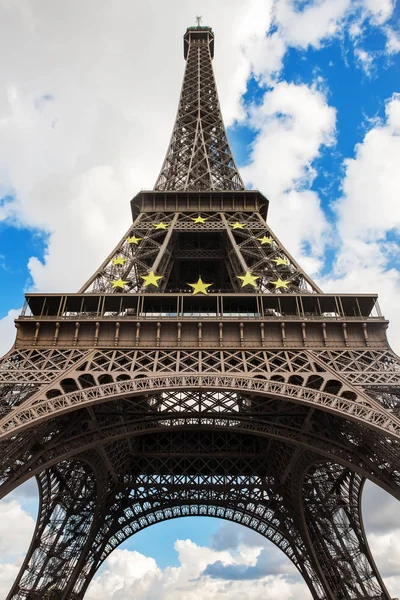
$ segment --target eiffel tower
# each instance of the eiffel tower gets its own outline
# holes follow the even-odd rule
[[[2,360],[0,371],[1,495],[5,495],[35,475],[40,493],[39,515],[31,546],[7,600],[82,599],[95,573],[114,549],[139,530],[165,520],[194,515],[219,517],[252,528],[281,549],[299,571],[315,600],[390,598],[369,550],[361,514],[361,495],[366,478],[399,498],[400,361],[390,348],[386,336],[387,320],[381,315],[376,294],[324,294],[296,262],[267,224],[268,200],[257,190],[246,190],[233,159],[223,123],[212,67],[214,31],[198,23],[184,34],[185,73],[176,120],[167,154],[153,191],[142,191],[131,201],[133,225],[82,289],[76,294],[27,294],[25,307],[16,322],[17,334],[14,346]]]

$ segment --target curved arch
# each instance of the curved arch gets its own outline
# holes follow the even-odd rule
[[[77,382],[74,378],[65,378],[60,381],[60,385],[65,395],[66,394],[75,391],[79,389],[79,386]]]
[[[246,467],[243,471],[243,465],[238,465],[235,458],[232,459],[229,453],[229,445],[225,449],[225,455],[228,460],[234,460],[230,464],[226,463],[226,465],[222,464],[221,469],[221,473],[236,473],[236,471],[231,471],[225,467],[233,464],[239,468],[239,479],[237,479],[238,475],[234,475],[235,485],[233,488],[228,486],[228,499],[224,498],[221,499],[221,504],[226,503],[231,499],[235,504],[239,512],[246,513],[245,520],[250,519],[249,523],[251,524],[251,519],[258,519],[257,507],[254,501],[257,497],[258,490],[262,487],[258,481],[253,481],[246,487],[242,479],[244,473],[250,473],[249,477],[254,480],[254,473],[265,473],[262,470],[262,464],[264,460],[264,453],[260,456],[257,452],[256,446],[249,449],[249,454],[257,460],[261,460],[261,463],[252,462],[244,466]],[[200,431],[199,428],[199,413],[192,413],[182,416],[182,413],[178,411],[174,413],[172,412],[167,413],[161,410],[150,415],[150,420],[145,416],[140,422],[140,435],[147,437],[146,434],[151,433],[148,437],[154,440],[154,433],[160,432],[160,427],[164,427],[171,435],[175,441],[175,434],[180,431],[188,435],[192,435],[192,430],[199,430],[201,434],[201,437],[204,444],[204,429]],[[212,428],[212,423],[216,424],[215,428],[219,430],[219,434],[226,436],[226,432],[232,432],[234,436],[236,432],[243,434],[247,433],[249,437],[254,437],[255,433],[252,427],[255,423],[260,429],[259,434],[261,438],[272,438],[276,433],[273,428],[277,425],[271,422],[271,431],[268,433],[262,429],[265,424],[261,419],[259,421],[254,418],[254,412],[238,414],[236,411],[229,414],[222,414],[217,412],[211,415],[207,413],[204,418],[207,423],[208,430]],[[176,488],[176,483],[168,487],[168,481],[165,485],[160,479],[160,475],[163,471],[159,469],[157,464],[155,464],[152,457],[146,462],[137,465],[138,473],[156,473],[156,485],[157,489],[143,488],[143,479],[134,474],[135,480],[133,485],[140,490],[147,503],[144,510],[141,515],[136,514],[131,516],[131,521],[136,522],[139,520],[140,529],[151,524],[151,520],[149,515],[153,514],[155,510],[159,510],[158,506],[148,504],[149,498],[153,502],[165,503],[165,490],[172,490],[172,494]],[[190,485],[190,478],[194,468],[196,468],[198,473],[203,472],[203,463],[199,462],[195,467],[192,462],[189,467],[179,463],[180,459],[178,452],[181,447],[187,447],[185,439],[183,439],[184,444],[179,445],[179,443],[175,445],[173,451],[168,450],[168,454],[176,457],[175,468],[168,464],[164,466],[164,473],[180,473],[189,478],[183,482],[182,489]],[[304,537],[304,530],[299,533],[301,540],[306,546],[309,564],[312,565],[311,570],[306,570],[306,577],[312,578],[313,584],[316,590],[319,590],[318,586],[325,586],[325,589],[329,589],[329,584],[325,582],[321,584],[322,578],[321,572],[317,570],[319,556],[313,556],[310,546],[310,541]],[[289,508],[289,515],[282,500],[286,497],[286,493],[281,486],[277,496],[274,500],[279,511],[280,525],[283,529],[279,532],[285,539],[285,529],[291,532],[290,523],[286,520],[292,518],[290,511],[294,509]],[[104,548],[94,536],[86,547],[88,552],[81,558],[88,568],[93,570],[93,575],[97,568],[96,565],[100,564],[105,557],[98,556],[95,550],[93,556],[91,553],[91,548]],[[68,584],[70,591],[75,590],[78,595],[75,597],[82,599],[81,591],[89,580],[86,576],[87,570],[84,577],[77,567],[74,572],[77,575],[75,580],[72,575]],[[110,501],[109,487],[112,483],[108,479],[105,488],[108,495],[107,500],[104,505],[108,514],[102,515],[100,505],[99,509],[99,522],[108,523],[108,518],[114,516],[112,505]],[[300,472],[305,469],[305,463],[308,467],[313,461],[314,465],[319,458],[316,454],[312,455],[306,452],[302,452],[302,456],[305,456],[306,462],[301,464],[298,469],[297,464],[292,464],[291,471],[294,472],[296,478]],[[169,519],[179,515],[180,510],[176,505],[183,506],[187,498],[184,492],[179,499],[173,508],[168,507],[173,511],[169,513]],[[268,483],[267,485],[271,487],[274,476],[275,469],[285,463],[280,462],[280,455],[278,451],[277,456],[279,465],[274,463],[271,471],[263,476]],[[128,486],[132,487],[132,483],[125,479],[131,471],[125,464],[123,473],[125,473],[123,480],[117,477],[116,481],[120,482],[117,489]],[[203,495],[198,501],[192,499],[191,504],[201,506],[213,504],[213,498],[208,498]],[[121,517],[121,498],[115,496],[116,517]],[[206,487],[199,485],[197,481],[193,481],[192,490],[201,490],[204,495]],[[240,498],[235,498],[235,489],[240,493],[248,493],[243,503]],[[281,449],[287,450],[290,439],[282,440]],[[349,459],[348,450],[344,447],[343,462]],[[183,392],[178,390],[173,393],[177,402]],[[138,449],[140,455],[146,454],[146,447],[139,446]],[[208,393],[210,398],[217,394],[211,390],[208,392],[202,392],[202,396]],[[323,598],[323,595],[318,595],[320,591],[315,591],[314,598]],[[302,432],[302,436],[306,436],[310,432],[302,431],[300,426],[299,432]],[[280,537],[272,541],[285,544]],[[164,392],[157,390],[155,395],[162,396]],[[101,534],[107,538],[107,531],[102,529]],[[80,416],[77,412],[75,422],[79,422]],[[271,535],[276,536],[276,526],[273,532],[271,529]],[[211,467],[210,476],[214,478],[214,472]],[[99,455],[101,455],[101,448],[102,444],[100,442],[99,447]],[[173,428],[169,427],[168,423],[175,423]],[[287,497],[290,504],[291,493],[289,493]],[[349,464],[349,467],[354,469],[357,466]],[[48,452],[52,453],[54,448],[50,447]],[[174,502],[174,497],[170,498],[170,504]],[[75,430],[73,423],[71,423],[71,429]],[[118,523],[118,530],[121,530],[121,525]],[[332,440],[327,440],[327,444],[332,443]],[[282,479],[282,473],[280,473],[279,481]],[[311,449],[316,450],[314,443]],[[129,400],[126,400],[127,406],[129,406]],[[241,426],[240,432],[236,429]],[[154,448],[160,447],[158,443]],[[208,489],[212,487],[210,478],[210,485]],[[354,426],[354,431],[357,431],[356,426]],[[233,393],[237,398],[237,392]],[[104,473],[108,475],[108,469]],[[207,510],[202,514],[208,514]],[[326,429],[330,430],[328,424]],[[299,489],[296,484],[294,488]],[[249,506],[249,500],[250,498],[251,506]],[[274,448],[273,453],[278,448]],[[285,490],[290,489],[285,486]],[[254,526],[257,521],[253,521]],[[278,485],[282,486],[281,481]],[[124,535],[120,532],[119,536]],[[159,407],[160,403],[155,405]],[[267,411],[262,413],[266,415]],[[250,489],[252,485],[254,490]],[[117,414],[121,414],[120,410]],[[303,414],[307,414],[306,410]],[[45,424],[45,420],[41,423]],[[218,444],[214,447],[218,448]],[[90,451],[90,447],[86,449]],[[61,460],[59,456],[57,460]],[[111,515],[110,512],[110,505],[111,507]],[[160,434],[164,435],[162,431]],[[124,517],[126,525],[126,518]],[[99,404],[99,408],[102,408]],[[339,468],[343,469],[343,466]]]
[[[237,390],[204,391],[181,389],[169,391],[165,388],[153,389],[151,394],[138,395],[132,399],[128,394],[108,399],[103,405],[96,401],[90,408],[90,413],[86,412],[87,405],[75,407],[75,414],[62,411],[50,420],[42,420],[35,429],[23,429],[13,436],[12,442],[2,441],[5,453],[3,457],[1,495],[5,495],[31,476],[64,460],[85,452],[126,439],[131,441],[160,432],[200,429],[211,431],[225,430],[239,436],[250,435],[298,447],[298,451],[311,451],[323,459],[330,459],[360,473],[396,497],[400,496],[400,475],[395,445],[378,431],[370,430],[371,452],[366,454],[364,424],[333,412],[318,411],[311,405],[281,398],[267,394],[254,396],[247,390],[239,394]],[[361,458],[359,451],[360,443],[364,448],[364,453]],[[11,472],[6,466],[11,463],[16,465]],[[101,427],[96,423],[97,413],[101,421]],[[61,429],[64,433],[61,439],[57,432]],[[20,448],[25,448],[25,455],[20,455]],[[93,389],[89,388],[85,392],[93,393]],[[383,463],[390,467],[381,469]],[[332,435],[339,430],[341,435]],[[45,438],[46,444],[39,443]]]
[[[324,386],[323,387],[324,391],[326,391],[335,395],[340,395],[340,392],[343,386],[342,382],[341,382],[336,379],[331,379],[327,381],[326,381]]]
[[[81,388],[89,388],[94,386],[97,385],[97,384],[92,374],[88,373],[84,373],[81,375],[79,375],[78,380],[79,384]]]
[[[246,495],[247,488],[232,488],[232,484],[221,482],[220,489],[213,492],[214,497],[204,498],[204,492],[194,483],[189,490],[184,484],[180,490],[172,486],[169,496],[163,493],[156,495],[143,493],[143,481],[136,482],[135,495],[129,485],[122,493],[119,485],[110,504],[110,495],[102,509],[107,512],[107,520],[104,513],[91,510],[86,504],[87,499],[92,499],[93,490],[87,483],[87,472],[68,462],[60,464],[56,470],[42,473],[38,479],[41,498],[40,517],[31,548],[8,598],[12,599],[21,582],[29,598],[44,598],[43,594],[55,587],[60,591],[61,597],[82,599],[93,576],[102,563],[113,550],[133,534],[156,523],[185,516],[212,516],[241,524],[259,533],[283,551],[298,569],[316,600],[324,598],[320,584],[314,568],[309,559],[309,553],[298,530],[290,510],[290,504],[286,507],[280,494],[259,481],[257,490],[263,492],[254,499]],[[60,485],[64,495],[71,485],[71,478],[67,487],[62,488],[66,474],[72,466],[76,481],[73,489],[81,487],[88,496],[83,495],[75,509],[60,528],[60,513],[58,507],[68,505],[70,496],[60,495]],[[51,552],[47,553],[47,562],[33,560],[35,552],[40,552],[41,545],[49,542],[45,532],[50,529],[58,534],[52,537]],[[103,526],[82,527],[88,517],[96,513]],[[83,506],[85,514],[80,514]]]
[[[299,498],[299,505],[305,526],[305,536],[315,560],[315,565],[322,579],[330,590],[333,598],[361,597],[366,598],[379,598],[386,600],[391,598],[379,573],[370,550],[363,523],[361,507],[361,496],[365,479],[358,474],[338,464],[317,461],[305,470],[298,479],[302,486],[298,488]],[[332,554],[337,558],[332,562]]]
[[[93,577],[102,564],[115,549],[136,533],[164,521],[179,518],[198,516],[212,517],[239,524],[258,533],[273,544],[285,554],[298,570],[315,599],[324,599],[323,589],[314,568],[308,558],[308,550],[296,529],[293,522],[284,524],[275,518],[276,523],[274,524],[274,511],[264,506],[263,515],[260,511],[254,511],[227,506],[227,502],[221,501],[194,503],[171,502],[167,497],[165,501],[156,506],[149,505],[146,510],[138,512],[119,524],[119,528],[114,531],[111,537],[99,544],[100,539],[95,540],[96,553],[90,557],[92,562],[90,570],[87,574],[85,583],[82,589],[82,593],[86,591]],[[243,503],[248,503],[248,498],[243,497]]]
[[[376,440],[375,445],[380,444],[381,448],[380,456],[371,456],[361,460],[358,449],[364,438],[364,429],[349,421],[335,424],[336,415],[330,415],[330,420],[322,419],[315,421],[315,410],[313,420],[309,421],[309,410],[302,406],[302,411],[294,404],[286,406],[284,413],[279,413],[279,405],[276,400],[270,400],[268,405],[258,405],[261,413],[206,413],[180,412],[179,406],[183,392],[170,393],[168,398],[170,412],[159,410],[161,403],[156,397],[164,395],[160,392],[145,399],[152,404],[152,410],[143,412],[143,404],[139,404],[137,412],[130,411],[130,400],[115,400],[116,407],[109,405],[111,420],[106,422],[107,412],[97,405],[101,412],[102,427],[94,427],[89,417],[80,411],[76,413],[75,420],[68,419],[68,428],[61,440],[57,435],[58,428],[65,429],[66,416],[42,423],[36,431],[37,435],[48,440],[47,444],[38,445],[34,452],[24,457],[18,455],[12,458],[15,468],[5,476],[1,488],[1,496],[6,495],[21,483],[44,469],[83,453],[116,443],[125,439],[131,443],[146,436],[170,433],[175,435],[186,431],[219,432],[223,431],[241,440],[250,435],[269,443],[273,441],[289,445],[303,451],[311,451],[322,459],[330,459],[358,472],[395,496],[400,497],[400,477],[392,444],[385,444],[381,436],[375,432]],[[24,443],[24,436],[29,435],[30,430],[25,430],[13,440],[17,452]],[[391,473],[380,470],[382,459],[387,465],[392,464]],[[281,419],[281,414],[288,415],[288,411],[294,417],[289,424]],[[241,396],[242,403],[250,405],[251,397]],[[202,392],[202,399],[208,396],[214,398],[215,392]],[[331,435],[338,427],[341,432],[341,438]],[[304,424],[308,421],[308,429],[304,430]],[[173,398],[178,410],[171,404]],[[119,415],[117,419],[112,418],[113,414]]]
[[[224,375],[194,375],[169,375],[117,381],[71,392],[51,399],[44,397],[16,408],[4,418],[0,425],[0,439],[11,436],[17,431],[34,426],[40,422],[85,406],[106,402],[122,397],[135,396],[150,392],[160,392],[184,390],[215,390],[253,393],[260,396],[277,397],[339,415],[340,417],[362,423],[370,428],[383,432],[388,436],[400,440],[400,420],[369,397],[359,393],[356,401],[310,388],[287,383],[251,377]]]
[[[112,376],[108,373],[102,373],[104,374],[99,374],[97,380],[98,378],[99,385],[103,385],[108,383],[112,383],[113,381],[113,380]]]

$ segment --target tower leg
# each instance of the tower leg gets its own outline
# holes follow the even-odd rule
[[[381,600],[391,600],[370,553],[361,515],[361,496],[364,480],[361,476],[339,465],[328,463],[311,468],[305,477],[303,487],[303,508],[306,527],[315,558],[315,563],[325,581],[327,596],[330,600],[344,600],[357,598]]]
[[[40,495],[40,504],[37,524],[30,548],[17,578],[6,600],[77,600],[82,597],[79,593],[79,575],[83,570],[77,566],[84,561],[84,557],[96,517],[96,508],[98,501],[98,475],[86,462],[68,461],[43,472],[37,477]]]

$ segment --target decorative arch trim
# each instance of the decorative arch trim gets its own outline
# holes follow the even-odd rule
[[[357,400],[341,397],[322,391],[282,382],[257,378],[225,375],[182,375],[178,374],[119,381],[78,390],[52,398],[36,399],[35,403],[18,407],[0,422],[0,439],[9,437],[18,431],[34,426],[57,415],[73,411],[86,406],[111,401],[121,397],[134,396],[152,392],[160,393],[170,391],[206,390],[242,392],[244,393],[277,397],[330,412],[342,417],[364,424],[373,429],[383,432],[393,438],[400,440],[400,420],[372,400],[366,398],[360,394]]]

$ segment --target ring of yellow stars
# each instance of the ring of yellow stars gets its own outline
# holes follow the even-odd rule
[[[289,260],[279,257],[276,259],[272,259],[276,264],[277,266],[282,265],[289,265]]]
[[[112,260],[112,262],[113,265],[124,265],[124,264],[127,260],[127,259],[123,257],[119,257]]]
[[[168,223],[160,222],[158,223],[153,223],[153,225],[156,229],[161,230],[166,230],[168,227]]]
[[[197,282],[192,284],[188,283],[189,286],[193,288],[193,290],[192,294],[194,295],[198,293],[207,294],[207,288],[208,288],[213,285],[212,284],[212,283],[208,284],[203,282],[201,278],[201,276],[199,276],[199,278]]]
[[[123,278],[119,278],[118,280],[112,281],[111,280],[112,288],[122,288],[123,290],[124,286],[129,282],[127,281],[125,281],[121,279]]]
[[[248,270],[244,276],[237,276],[241,281],[242,279],[242,287],[244,287],[248,285],[255,287],[257,286],[256,281],[259,277],[257,276],[253,276]]]
[[[262,238],[257,238],[261,243],[261,245],[268,244],[272,244],[273,240],[273,238],[264,235]]]
[[[143,283],[143,287],[147,287],[149,285],[153,285],[157,287],[158,287],[158,281],[164,276],[157,276],[152,270],[148,275],[140,277],[144,280]]]
[[[200,217],[202,216],[200,215],[199,214],[197,218],[192,218],[193,222],[196,223],[202,223],[206,222],[207,218]]]
[[[144,238],[136,237],[134,234],[133,236],[128,238],[127,241],[129,244],[133,244],[138,245],[139,241],[140,241]]]
[[[240,223],[237,220],[235,223],[231,223],[230,225],[234,230],[237,229],[244,229],[245,225],[246,224]]]
[[[275,285],[275,289],[283,288],[285,289],[289,287],[289,281],[283,281],[281,278],[277,277],[279,278],[275,281],[271,281],[270,283],[274,285]]]

